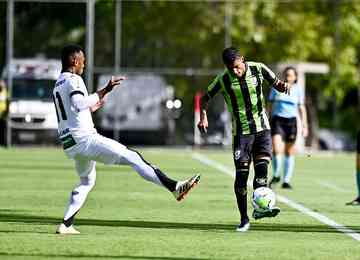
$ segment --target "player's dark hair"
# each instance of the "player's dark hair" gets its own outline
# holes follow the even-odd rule
[[[241,58],[242,56],[237,48],[233,47],[227,47],[229,48],[225,48],[222,53],[222,58],[225,65],[232,65],[237,58]]]
[[[297,83],[298,77],[298,73],[296,69],[294,68],[296,67],[290,66],[289,66],[285,68],[283,72],[283,76],[286,83],[286,75],[289,70],[295,71],[294,72],[294,73],[296,77],[295,81],[293,82]]]
[[[64,70],[70,67],[71,66],[70,61],[71,56],[78,53],[83,52],[84,52],[81,46],[73,44],[71,44],[64,47],[63,48],[61,52],[61,58],[62,66],[62,70]]]

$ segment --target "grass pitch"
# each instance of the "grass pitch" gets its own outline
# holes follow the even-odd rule
[[[97,183],[95,188],[90,194],[84,207],[79,213],[75,224],[82,233],[77,236],[59,236],[54,233],[61,220],[69,194],[78,181],[72,161],[66,158],[60,148],[55,149],[22,149],[0,150],[0,259],[71,259],[75,258],[88,259],[190,260],[211,259],[287,259],[325,259],[360,259],[360,242],[300,212],[281,203],[282,211],[278,218],[255,221],[251,220],[251,231],[244,234],[233,232],[238,223],[239,217],[233,192],[233,180],[228,176],[193,159],[191,150],[157,149],[140,149],[146,159],[157,165],[172,177],[182,180],[196,172],[203,174],[200,184],[182,203],[178,203],[166,190],[145,181],[127,166],[106,166],[97,164]],[[354,155],[349,155],[298,157],[293,182],[295,189],[291,191],[285,191],[278,188],[277,192],[360,233],[360,207],[347,207],[343,204],[355,196],[354,173]],[[200,151],[204,156],[232,168],[231,151]]]

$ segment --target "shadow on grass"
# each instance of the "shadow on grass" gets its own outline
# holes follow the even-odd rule
[[[82,219],[80,218],[75,221],[75,225],[95,226],[118,227],[143,228],[160,229],[182,229],[189,230],[212,231],[233,231],[236,224],[197,223],[192,223],[170,222],[134,220],[110,220],[88,219]],[[252,223],[251,230],[266,231],[296,232],[325,233],[335,233],[339,231],[326,225],[320,225],[322,224],[314,225],[288,224],[257,222],[253,221]],[[22,214],[19,214],[15,212],[11,213],[3,213],[0,208],[0,222],[30,223],[31,224],[59,224],[62,220],[58,218],[42,216],[38,216]],[[360,232],[360,226],[346,226],[356,232]]]
[[[120,255],[99,255],[85,254],[79,255],[75,254],[69,255],[65,255],[57,254],[59,255],[51,254],[25,254],[15,253],[13,254],[4,252],[0,252],[0,256],[23,257],[28,257],[49,258],[86,258],[115,259],[129,259],[150,260],[155,260],[153,259],[160,260],[207,260],[210,258],[196,258],[180,257],[176,257],[170,256],[172,257],[154,256],[142,256]]]

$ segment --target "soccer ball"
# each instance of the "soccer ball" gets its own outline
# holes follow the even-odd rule
[[[270,188],[266,187],[260,187],[256,189],[255,189],[253,193],[252,203],[255,210],[259,211],[264,210],[270,209],[274,207],[275,205],[276,200],[276,196],[275,194]]]

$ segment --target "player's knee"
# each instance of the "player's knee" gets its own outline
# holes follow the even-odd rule
[[[125,154],[124,155],[124,156],[129,164],[134,165],[139,165],[142,161],[143,163],[143,160],[139,153],[136,151],[132,151],[134,150],[127,149]]]
[[[244,160],[235,160],[236,175],[243,173],[245,173],[249,171],[250,163],[250,161]]]
[[[285,151],[285,155],[287,156],[291,156],[295,154],[296,153],[296,149],[294,144],[289,145],[288,147],[286,147]]]
[[[254,165],[255,165],[260,162],[265,161],[267,161],[268,164],[271,160],[271,155],[269,154],[260,154],[258,155],[254,158]]]

